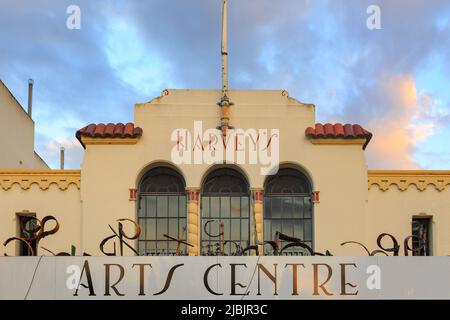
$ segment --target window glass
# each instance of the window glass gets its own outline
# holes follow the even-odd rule
[[[419,218],[413,218],[412,225],[412,233],[413,237],[412,242],[413,255],[418,256],[432,256],[431,250],[431,246],[430,225],[431,218],[427,217]]]
[[[186,208],[187,206],[185,192],[184,181],[180,174],[170,168],[160,167],[151,170],[144,176],[139,188],[139,203],[138,222],[141,227],[141,232],[138,242],[138,251],[140,255],[175,255],[177,247],[180,247],[179,254],[185,255],[187,249],[185,244],[180,244],[175,240],[169,239],[165,235],[172,237],[176,239],[185,241],[187,237],[186,230]]]
[[[247,247],[250,243],[249,200],[249,191],[247,183],[244,177],[239,173],[232,169],[227,168],[216,170],[209,174],[205,180],[201,194],[202,201],[201,224],[201,255],[234,255],[239,254],[239,251]],[[223,236],[220,236],[220,225],[223,225]],[[222,253],[222,246],[224,250]]]
[[[275,241],[277,231],[287,236],[299,239],[311,247],[313,241],[312,236],[313,224],[312,220],[311,189],[308,179],[300,172],[296,170],[288,168],[281,168],[277,174],[268,177],[265,186],[264,203],[264,241]],[[303,255],[307,252],[300,247],[292,247],[285,250],[282,254],[289,255]],[[271,255],[272,251],[268,246],[264,246],[264,254]],[[280,249],[289,243],[282,240]]]

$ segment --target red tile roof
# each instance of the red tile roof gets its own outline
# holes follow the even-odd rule
[[[334,139],[340,138],[347,139],[367,139],[362,149],[365,149],[372,137],[372,133],[366,130],[361,126],[357,124],[346,124],[344,125],[340,123],[332,124],[328,123],[326,124],[316,123],[314,128],[308,127],[305,132],[306,136],[311,138]]]
[[[85,146],[81,140],[82,137],[99,138],[136,138],[142,136],[143,130],[139,127],[135,127],[133,123],[128,123],[124,125],[123,123],[119,123],[115,124],[111,123],[106,124],[101,123],[97,124],[90,124],[80,129],[76,133],[76,137],[85,148]]]

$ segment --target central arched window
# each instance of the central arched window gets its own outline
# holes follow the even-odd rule
[[[203,184],[201,195],[201,226],[202,230],[201,243],[201,255],[234,255],[238,254],[240,250],[244,249],[249,245],[250,237],[250,218],[249,189],[247,181],[243,175],[234,169],[228,168],[221,168],[209,173]],[[223,237],[218,235],[223,231]],[[219,228],[222,223],[223,229]]]
[[[186,245],[178,243],[175,239],[182,240],[186,240],[187,236],[186,223],[186,206],[185,183],[183,177],[176,171],[168,167],[158,167],[151,170],[144,175],[139,186],[139,198],[138,221],[141,227],[141,232],[138,242],[138,249],[139,255],[172,255],[176,254],[178,248],[178,254],[182,255],[186,255]]]
[[[313,244],[313,227],[311,197],[311,187],[308,178],[298,170],[287,168],[280,168],[278,173],[267,178],[265,186],[264,205],[264,241],[274,240],[277,231],[289,236],[300,239],[312,248]],[[299,247],[292,247],[283,252],[284,255],[301,255],[308,254],[306,250]],[[271,255],[270,246],[264,245],[264,255]],[[281,248],[288,244],[285,242],[281,242]]]

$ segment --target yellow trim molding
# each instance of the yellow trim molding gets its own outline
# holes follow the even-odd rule
[[[433,185],[437,191],[443,191],[447,185],[450,185],[450,170],[368,170],[368,188],[370,189],[373,185],[377,185],[382,191],[387,191],[390,187],[395,185],[401,192],[407,190],[410,185],[414,185],[420,191],[426,190],[428,186]]]
[[[90,144],[99,145],[114,145],[112,144],[119,145],[131,145],[135,144],[139,141],[139,137],[131,138],[111,138],[91,137],[81,137],[81,139],[82,143],[86,145]]]
[[[28,190],[34,183],[38,185],[41,190],[47,190],[51,184],[57,185],[60,190],[67,190],[70,184],[74,184],[80,190],[81,178],[81,170],[0,170],[0,185],[3,190],[9,190],[14,184],[18,184],[23,190]]]
[[[364,138],[351,139],[337,138],[311,138],[310,140],[312,144],[325,145],[363,145],[368,141]]]

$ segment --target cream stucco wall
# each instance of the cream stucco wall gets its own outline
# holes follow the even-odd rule
[[[304,135],[306,127],[313,126],[315,121],[314,106],[301,103],[287,96],[281,91],[229,91],[229,98],[235,104],[232,108],[231,123],[235,128],[280,129],[280,163],[300,168],[311,177],[314,190],[320,191],[321,199],[314,209],[314,219],[315,249],[319,251],[327,249],[333,252],[341,251],[339,243],[350,238],[363,241],[365,217],[364,213],[367,196],[367,172],[363,151],[360,145],[313,145]],[[107,224],[118,218],[136,219],[136,203],[129,201],[128,188],[136,188],[140,175],[152,163],[171,163],[171,151],[176,142],[170,140],[172,132],[178,128],[186,128],[194,132],[194,121],[202,120],[203,130],[216,127],[219,122],[219,109],[216,104],[220,99],[221,91],[183,90],[169,90],[167,94],[146,103],[135,105],[135,125],[143,129],[143,136],[136,145],[87,145],[82,168],[81,196],[83,200],[84,222],[84,242],[88,251],[98,250],[98,243],[110,233]],[[175,167],[184,175],[187,186],[200,188],[202,180],[213,166],[206,164],[182,164]],[[261,175],[259,165],[242,164],[237,166],[247,176],[251,188],[262,188],[266,177]],[[352,219],[353,223],[341,223]]]
[[[34,152],[33,161],[33,169],[40,170],[42,170],[49,169],[48,165],[45,162],[36,152]]]
[[[367,214],[366,234],[367,234],[365,243],[372,249],[377,249],[376,241],[378,234],[385,232],[391,234],[398,240],[401,247],[400,255],[403,255],[403,241],[407,236],[411,235],[413,217],[420,216],[431,216],[432,220],[432,245],[433,255],[450,255],[450,188],[440,191],[436,190],[433,186],[429,186],[423,191],[418,190],[415,185],[410,185],[405,191],[401,191],[395,186],[391,186],[387,191],[381,191],[378,186],[373,185],[369,192],[369,202]],[[392,244],[386,239],[386,247]]]
[[[34,122],[29,116],[1,80],[0,82],[0,148],[1,152],[0,159],[0,169],[48,169],[48,167],[42,159],[34,153]]]
[[[60,225],[60,230],[55,234],[44,238],[39,242],[39,247],[42,246],[56,253],[61,252],[70,252],[72,244],[77,248],[77,254],[81,253],[80,232],[80,196],[79,189],[74,185],[69,185],[67,190],[62,190],[55,184],[50,185],[47,190],[43,190],[36,184],[32,184],[29,189],[23,190],[19,184],[14,184],[10,189],[6,190],[0,188],[0,239],[1,244],[8,238],[17,236],[18,228],[17,213],[23,212],[27,210],[31,213],[35,213],[37,218],[41,219],[46,216],[51,215],[57,219]],[[6,247],[0,246],[0,255],[6,254],[10,255],[14,255],[18,252],[19,242],[13,241]],[[49,222],[46,226],[46,231],[53,228],[55,222]],[[42,249],[38,249],[38,255],[44,254],[51,255]]]
[[[305,136],[305,129],[315,123],[315,107],[290,98],[281,90],[269,91],[229,91],[229,98],[235,105],[231,107],[231,126],[244,129],[279,129],[280,139],[280,165],[298,168],[310,177],[313,189],[320,192],[320,202],[314,204],[314,249],[319,252],[330,251],[334,255],[365,255],[364,251],[356,245],[340,246],[342,242],[351,240],[362,242],[371,250],[376,249],[376,236],[384,232],[392,233],[402,244],[403,238],[411,234],[411,216],[424,214],[433,216],[433,249],[435,255],[450,255],[450,189],[445,187],[450,174],[441,173],[433,178],[440,191],[430,185],[420,191],[413,185],[403,192],[392,186],[383,192],[374,184],[368,192],[368,173],[362,145],[314,145]],[[136,220],[136,202],[129,199],[129,189],[138,187],[139,180],[144,172],[153,166],[164,164],[176,168],[183,176],[189,190],[200,190],[203,178],[215,166],[206,164],[173,164],[170,154],[176,143],[170,138],[173,131],[182,127],[194,132],[194,121],[202,121],[203,129],[214,128],[219,124],[219,108],[216,104],[220,97],[220,91],[208,90],[168,90],[161,96],[147,103],[135,105],[135,125],[143,128],[143,134],[136,144],[87,144],[81,171],[81,189],[72,184],[65,192],[53,184],[46,192],[34,184],[27,191],[17,185],[7,189],[9,176],[0,181],[7,187],[0,189],[0,241],[12,236],[16,228],[15,213],[25,209],[37,213],[38,217],[49,214],[55,215],[61,223],[61,228],[57,235],[44,239],[41,244],[56,252],[70,250],[70,244],[76,244],[79,253],[83,251],[95,255],[101,254],[98,246],[104,238],[113,234],[108,225],[117,230],[117,219],[124,218]],[[260,165],[246,164],[235,165],[247,178],[252,189],[262,190],[266,176],[260,174]],[[405,183],[400,172],[395,178],[401,185]],[[128,235],[133,231],[129,224],[124,223]],[[379,175],[377,179],[383,183],[388,180]],[[408,179],[424,180],[419,176],[411,178],[411,171]],[[195,212],[189,210],[189,218],[195,217]],[[133,254],[131,250],[125,248],[125,255]],[[112,240],[105,249],[112,250]],[[20,182],[28,178],[21,177]]]

